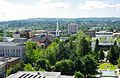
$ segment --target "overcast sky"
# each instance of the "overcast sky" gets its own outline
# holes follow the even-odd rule
[[[21,19],[36,18],[42,17],[53,18],[71,18],[88,17],[120,17],[120,0],[0,0],[0,21],[9,20],[17,20]]]

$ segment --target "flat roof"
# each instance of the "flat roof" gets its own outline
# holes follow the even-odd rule
[[[1,61],[0,62],[0,66],[6,63]]]
[[[62,74],[59,72],[48,72],[34,71],[20,71],[7,77],[8,78],[60,78],[58,77]]]
[[[0,57],[0,62],[12,62],[16,60],[19,60],[21,58],[19,57],[10,57],[6,58],[4,57]]]
[[[0,46],[18,46],[23,45],[21,43],[9,42],[0,42]]]
[[[99,43],[99,45],[105,46],[109,46],[114,44],[112,43]]]

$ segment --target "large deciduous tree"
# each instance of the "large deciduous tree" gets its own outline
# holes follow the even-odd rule
[[[90,41],[86,40],[90,38],[87,38],[87,36],[85,34],[81,33],[79,34],[78,35],[76,43],[77,45],[77,50],[76,50],[78,54],[82,55],[83,56],[84,56],[90,53],[91,51]]]
[[[84,58],[84,62],[83,60],[84,64],[84,73],[88,78],[88,76],[96,73],[97,67],[97,63],[93,56],[91,55],[86,55]]]
[[[70,60],[62,60],[58,62],[57,62],[54,67],[54,71],[58,72],[62,72],[61,73],[66,75],[70,75],[74,73],[73,71],[73,67],[74,65],[72,61]]]

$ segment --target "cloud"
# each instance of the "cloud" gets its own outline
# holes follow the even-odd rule
[[[120,4],[115,4],[114,7],[118,10],[116,11],[120,11]]]
[[[113,8],[115,6],[113,5],[112,5],[105,3],[101,1],[87,1],[84,3],[80,3],[78,9],[93,9],[106,8]]]
[[[23,0],[20,1],[22,1],[19,5],[19,1],[17,5],[15,1],[17,0],[12,0],[12,3],[11,0],[7,1],[8,0],[0,0],[0,18],[1,18],[0,20],[7,20],[20,19],[22,18],[23,19],[37,17],[56,17],[57,11],[68,9],[70,8],[71,3],[67,2],[53,2],[50,0],[37,0],[36,4],[35,2],[36,5],[30,5],[32,4],[26,5],[25,6]],[[27,0],[25,0],[27,1],[29,0]],[[32,0],[30,0],[31,2]],[[36,1],[34,0],[32,1]]]
[[[67,2],[51,2],[45,3],[42,2],[38,3],[39,7],[41,7],[43,9],[49,9],[53,10],[58,9],[69,9],[71,5],[71,3]]]

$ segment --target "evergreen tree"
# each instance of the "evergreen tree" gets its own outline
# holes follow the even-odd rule
[[[101,60],[104,60],[105,55],[104,54],[103,49],[100,49],[99,53],[99,57],[97,57]]]
[[[117,64],[117,55],[115,53],[114,47],[112,46],[111,45],[110,50],[108,54],[108,58],[109,62],[113,64]]]
[[[94,52],[96,53],[100,50],[99,45],[99,40],[97,38],[96,40]]]

